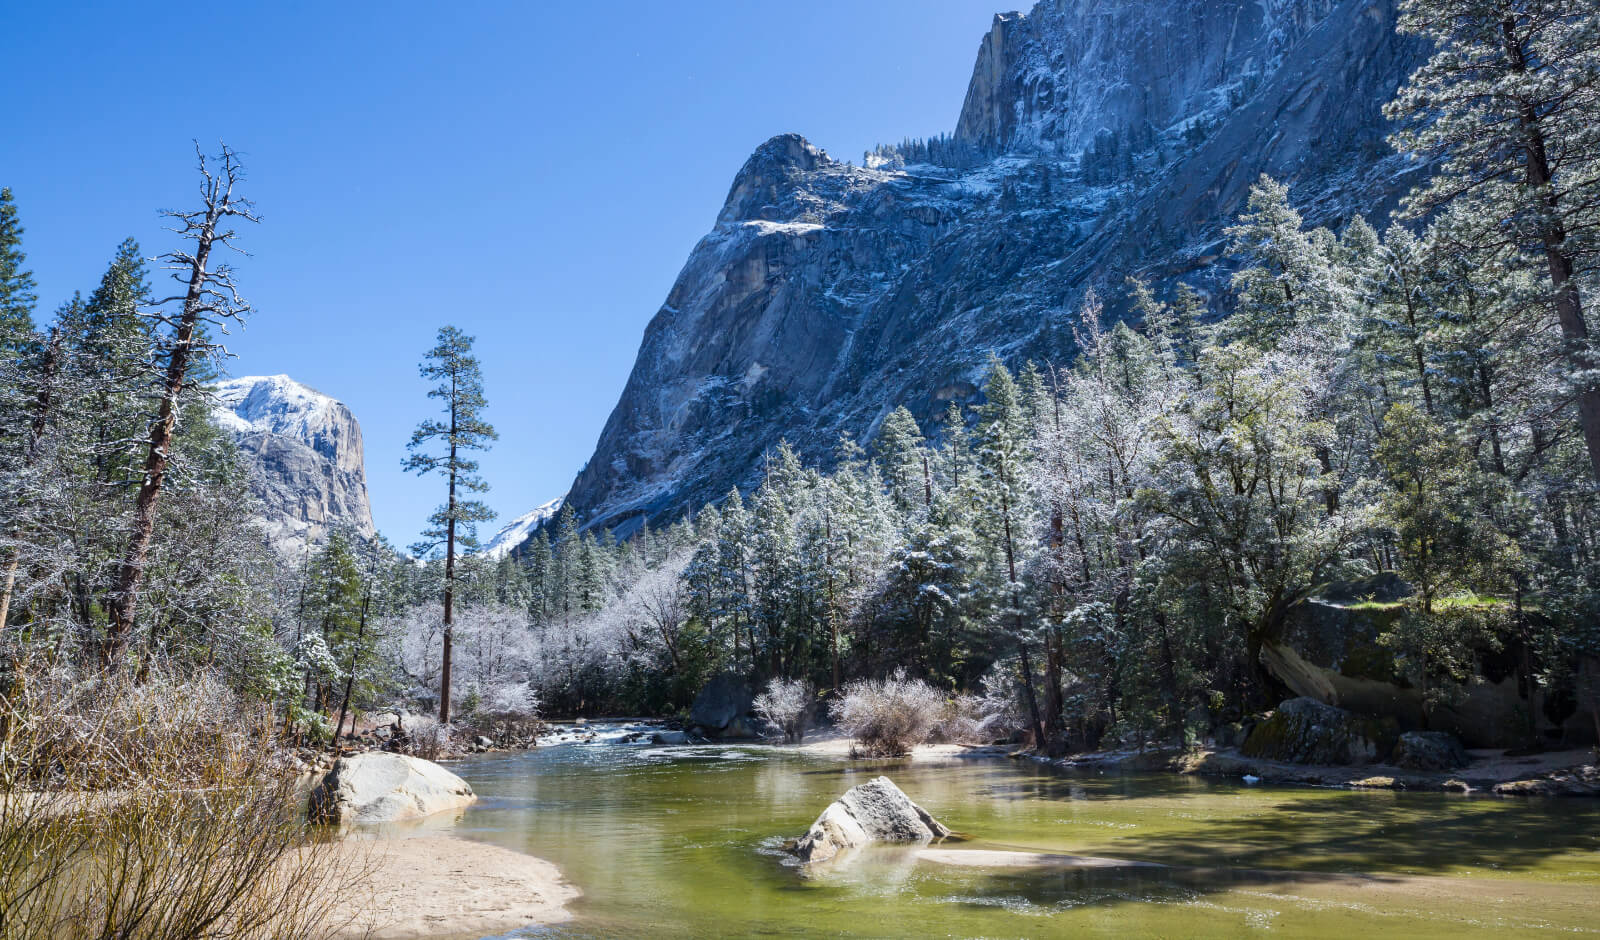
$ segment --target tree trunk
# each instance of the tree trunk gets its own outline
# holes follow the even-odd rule
[[[371,586],[369,583],[364,599],[358,627],[356,642],[351,654],[350,664],[340,706],[338,720],[334,728],[333,743],[336,746],[344,725],[352,696],[355,677],[359,664],[360,644],[363,639],[371,597]]]
[[[1567,243],[1567,235],[1556,211],[1558,196],[1553,190],[1545,133],[1535,107],[1530,103],[1523,103],[1517,116],[1525,138],[1524,157],[1527,183],[1533,191],[1545,193],[1537,210],[1544,220],[1541,235],[1553,296],[1553,303],[1566,345],[1569,360],[1575,371],[1584,372],[1590,368],[1586,353],[1589,333],[1574,272],[1574,264]],[[1580,425],[1594,478],[1600,479],[1600,390],[1588,382],[1578,395]],[[1528,68],[1521,44],[1517,38],[1515,21],[1508,17],[1502,24],[1505,48],[1514,73],[1526,73]]]
[[[169,354],[162,395],[156,420],[150,427],[143,480],[137,494],[132,528],[107,601],[111,622],[101,657],[107,665],[123,656],[133,633],[144,567],[154,532],[159,499],[167,472],[178,407],[192,357],[195,331],[207,295],[209,274],[207,267],[222,207],[213,201],[196,236],[196,250],[190,266],[190,277],[174,343]]]
[[[1009,499],[1004,489],[1008,484],[1002,468],[1001,483],[1001,504],[1005,549],[1015,622],[1015,629],[1023,675],[1024,693],[1035,739],[1035,747],[1041,749],[1046,746],[1044,728],[1035,692],[1031,664],[1025,639],[1019,587],[1017,580],[1012,529],[1009,514]]]
[[[452,376],[450,453],[449,464],[449,486],[446,527],[446,560],[443,605],[443,624],[439,723],[445,725],[450,723],[453,638],[453,617],[457,480],[457,410],[455,380]]]

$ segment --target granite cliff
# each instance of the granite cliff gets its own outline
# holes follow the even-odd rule
[[[376,535],[367,492],[361,429],[351,411],[343,404],[283,375],[226,379],[215,386],[214,421],[231,433],[249,465],[251,491],[262,503],[262,522],[274,546],[291,557],[299,557],[305,545],[322,541],[333,527],[346,524],[365,537]]]
[[[976,393],[990,350],[1013,362],[1071,358],[1071,313],[1090,287],[1115,300],[1127,275],[1144,275],[1163,290],[1181,279],[1219,298],[1228,272],[1222,232],[1262,172],[1291,183],[1293,199],[1313,222],[1339,226],[1359,209],[1380,221],[1418,171],[1388,150],[1381,108],[1424,52],[1394,34],[1395,0],[1043,0],[1028,13],[999,14],[982,42],[954,135],[926,144],[881,148],[857,166],[834,159],[796,134],[764,142],[738,172],[713,230],[699,242],[645,334],[633,372],[568,500],[585,524],[631,532],[641,521],[665,521],[754,480],[762,453],[786,436],[806,460],[827,464],[841,433],[869,440],[886,412],[904,402],[924,421]]]

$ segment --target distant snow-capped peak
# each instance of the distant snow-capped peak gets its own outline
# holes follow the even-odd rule
[[[514,519],[499,530],[491,540],[482,548],[480,553],[492,559],[499,560],[507,555],[528,538],[531,533],[541,524],[556,515],[563,503],[563,498],[556,498]]]
[[[328,426],[336,413],[344,407],[341,403],[285,375],[239,377],[221,380],[212,387],[216,397],[215,418],[219,426],[236,433],[274,433],[309,439]]]

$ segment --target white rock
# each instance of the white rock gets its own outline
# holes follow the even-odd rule
[[[820,862],[834,857],[842,851],[875,842],[907,843],[926,842],[947,837],[952,832],[904,794],[888,777],[882,776],[852,788],[824,810],[805,835],[796,844],[794,851],[805,862]]]
[[[338,760],[310,797],[309,815],[313,821],[330,823],[387,822],[421,817],[467,805],[476,799],[470,786],[461,778],[435,763],[411,756],[382,752],[367,752]]]

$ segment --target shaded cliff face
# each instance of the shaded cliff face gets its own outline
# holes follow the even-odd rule
[[[218,425],[231,433],[250,466],[251,490],[263,504],[263,523],[274,546],[287,555],[297,557],[308,543],[320,543],[334,526],[347,524],[366,537],[376,535],[367,492],[361,429],[347,406],[283,375],[227,379],[215,386],[217,405],[212,416]]]
[[[796,135],[779,136],[762,145],[739,172],[714,229],[697,245],[644,338],[634,370],[591,458],[567,497],[585,524],[631,532],[641,521],[662,522],[754,481],[762,453],[786,437],[807,460],[828,463],[841,432],[868,440],[887,411],[904,402],[925,421],[976,392],[991,349],[1009,361],[1070,359],[1070,313],[1091,286],[1114,299],[1130,273],[1166,286],[1181,278],[1216,295],[1227,274],[1221,230],[1240,210],[1250,185],[1264,172],[1292,183],[1292,196],[1313,222],[1340,225],[1354,210],[1385,212],[1414,180],[1415,169],[1387,151],[1381,107],[1421,58],[1421,49],[1394,36],[1394,0],[1043,0],[1030,14],[1001,14],[982,41],[955,140],[980,159],[959,170],[889,158],[864,168],[837,162]]]

